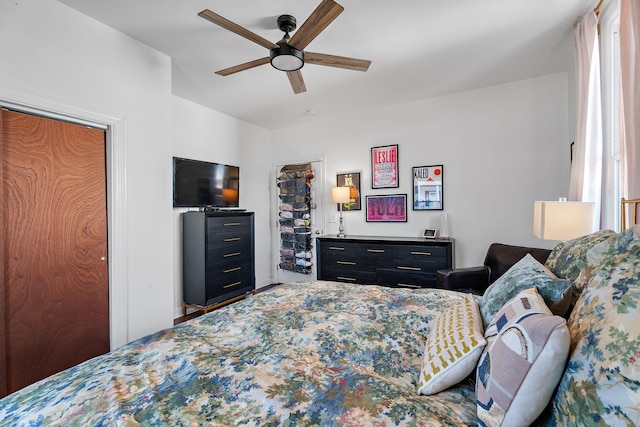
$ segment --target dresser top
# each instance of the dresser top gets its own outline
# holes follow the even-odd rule
[[[394,236],[372,236],[350,235],[344,238],[339,238],[335,235],[324,235],[317,237],[317,239],[327,241],[337,241],[341,242],[350,241],[359,242],[388,243],[427,243],[444,244],[453,243],[453,239],[449,238],[446,239],[442,238],[436,238],[436,239],[417,236],[406,237]]]
[[[182,215],[205,215],[211,217],[216,217],[239,216],[252,216],[255,212],[249,212],[245,210],[239,209],[219,209],[221,210],[202,211],[198,210],[198,211],[193,210],[187,211],[182,213]]]

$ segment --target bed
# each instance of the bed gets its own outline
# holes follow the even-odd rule
[[[437,395],[425,396],[416,393],[426,339],[432,322],[444,308],[463,298],[465,294],[443,290],[418,290],[317,281],[282,285],[176,326],[148,336],[38,382],[0,400],[0,425],[21,426],[52,425],[78,426],[101,425],[137,425],[182,426],[208,425],[291,426],[324,425],[365,426],[402,425],[410,426],[477,425],[474,385],[470,378]]]

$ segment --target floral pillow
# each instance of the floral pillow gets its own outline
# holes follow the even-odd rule
[[[564,373],[553,401],[553,414],[556,425],[640,425],[640,412],[638,405],[640,396],[640,244],[631,244],[604,264],[588,283],[569,317],[568,324],[571,335],[571,349],[567,368]]]
[[[603,242],[612,237],[617,237],[617,234],[611,230],[601,230],[594,233],[571,240],[559,243],[555,246],[544,265],[549,268],[556,276],[563,278],[568,279],[574,283],[574,296],[576,299],[588,280],[589,275],[586,266],[586,254],[588,250],[598,243]]]
[[[474,371],[479,357],[487,342],[483,335],[482,322],[474,296],[469,295],[447,309],[441,314],[427,339],[423,365],[420,375],[418,386],[418,393],[428,395],[437,393],[460,382]]]
[[[529,254],[515,264],[503,275],[487,288],[479,304],[483,322],[485,328],[499,310],[512,298],[522,291],[535,286],[549,307],[553,307],[552,314],[564,315],[569,306],[571,298],[571,282],[565,279],[559,279],[548,269]]]
[[[640,244],[640,224],[617,234],[613,234],[608,238],[590,247],[586,253],[586,265],[587,277],[592,277],[604,266],[612,260],[617,258],[619,263],[628,257],[630,251],[635,246]]]
[[[569,332],[564,318],[552,315],[542,298],[534,287],[521,292],[499,311],[485,332],[485,336],[488,342],[478,362],[476,388],[478,417],[482,426],[498,426],[529,425],[544,411],[562,374],[569,350]]]

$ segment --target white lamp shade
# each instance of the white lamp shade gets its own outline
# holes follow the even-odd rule
[[[595,231],[595,203],[591,202],[557,201],[536,201],[534,204],[534,221],[533,234],[540,239],[549,240],[569,240],[589,234]]]
[[[336,187],[332,188],[332,202],[335,203],[348,203],[351,201],[350,196],[350,187],[349,187],[343,186],[345,187]]]

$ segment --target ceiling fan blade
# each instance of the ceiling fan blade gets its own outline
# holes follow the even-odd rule
[[[205,9],[197,15],[211,22],[239,35],[264,47],[268,49],[277,48],[278,46],[274,43],[266,39],[215,13],[207,9]]]
[[[305,52],[304,55],[305,63],[335,67],[359,71],[367,71],[372,61],[353,58],[332,55],[309,52]]]
[[[270,57],[263,58],[252,61],[222,70],[217,71],[214,73],[222,76],[225,76],[256,67],[262,65],[270,63]]]
[[[344,8],[332,0],[323,0],[320,4],[292,36],[288,44],[300,50],[302,50],[324,30],[339,14],[343,12]]]
[[[294,71],[286,73],[288,77],[293,90],[295,94],[306,92],[306,88],[301,72],[298,70]]]

